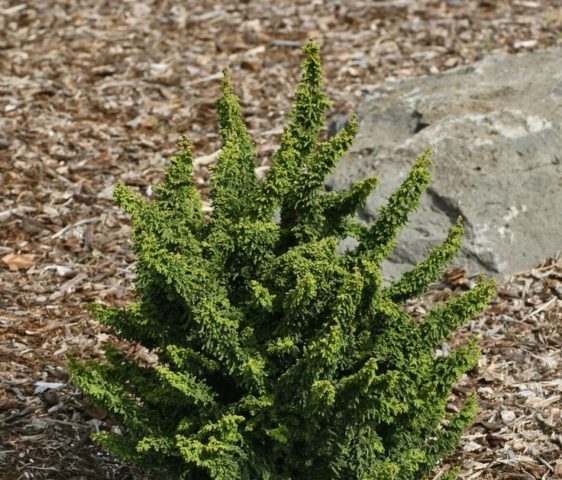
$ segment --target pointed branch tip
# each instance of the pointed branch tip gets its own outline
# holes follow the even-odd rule
[[[177,147],[182,151],[191,151],[192,146],[192,142],[187,135],[183,135],[177,143]]]
[[[221,91],[225,97],[229,95],[233,94],[233,91],[231,79],[231,72],[230,68],[226,67],[222,69],[222,76],[220,80],[221,82]]]
[[[307,41],[303,48],[303,52],[308,55],[318,55],[320,51],[320,46],[316,39],[312,37],[310,37]]]

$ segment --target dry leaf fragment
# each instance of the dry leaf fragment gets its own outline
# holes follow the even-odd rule
[[[503,313],[508,310],[509,304],[507,301],[502,301],[488,308],[485,312],[488,315],[498,315]]]
[[[528,49],[536,47],[537,43],[538,43],[536,40],[532,39],[533,40],[528,40],[518,41],[514,42],[514,48],[517,49]]]
[[[510,423],[514,421],[516,417],[515,413],[513,411],[505,409],[507,410],[501,410],[501,417],[504,423]]]
[[[467,271],[462,268],[450,268],[444,272],[443,277],[444,282],[448,284],[453,286],[462,285],[466,283],[467,279]]]
[[[2,262],[8,266],[9,270],[14,271],[21,269],[25,269],[29,268],[34,264],[35,258],[35,254],[17,254],[11,253],[2,257]]]
[[[480,444],[472,440],[471,440],[463,446],[463,450],[469,452],[473,452],[479,450],[483,448]]]
[[[66,384],[58,382],[53,382],[37,381],[33,384],[36,386],[34,393],[39,394],[45,392],[46,390],[53,389],[58,389],[64,386]]]

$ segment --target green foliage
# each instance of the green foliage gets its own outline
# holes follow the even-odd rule
[[[154,350],[159,357],[156,367],[141,366],[112,348],[107,349],[105,363],[69,361],[73,381],[99,407],[109,412],[122,426],[122,434],[102,432],[94,437],[107,450],[149,469],[163,469],[176,478],[199,480],[368,480],[421,480],[456,446],[464,429],[472,422],[477,405],[472,397],[457,414],[445,412],[452,386],[477,363],[479,352],[475,339],[437,358],[434,349],[484,308],[494,291],[492,283],[481,278],[474,289],[430,310],[422,321],[414,321],[400,305],[423,292],[439,275],[460,247],[463,230],[459,219],[443,243],[429,251],[427,258],[390,286],[383,289],[379,264],[393,250],[396,238],[429,182],[429,150],[418,158],[406,180],[379,211],[375,222],[369,229],[352,218],[376,185],[376,179],[363,180],[344,193],[325,192],[323,180],[352,143],[358,127],[354,117],[340,133],[322,142],[319,136],[329,102],[321,90],[319,46],[311,40],[304,48],[306,57],[292,112],[267,177],[259,182],[254,173],[256,152],[242,120],[238,100],[225,71],[218,108],[223,146],[212,176],[211,195],[213,210],[207,218],[203,215],[199,195],[192,180],[192,160],[189,140],[183,139],[150,203],[119,182],[114,192],[115,201],[133,220],[132,249],[136,255],[136,302],[123,309],[94,305],[90,309],[98,321],[114,329],[121,337]],[[352,235],[360,244],[352,251],[337,253],[338,241]]]

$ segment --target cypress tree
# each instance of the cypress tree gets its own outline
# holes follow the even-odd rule
[[[183,138],[150,202],[119,182],[113,199],[132,218],[132,249],[136,257],[135,302],[122,309],[96,304],[90,307],[96,319],[130,342],[137,342],[158,354],[156,366],[141,365],[108,345],[104,363],[68,359],[72,380],[93,403],[105,410],[121,425],[122,433],[100,432],[93,437],[103,448],[146,469],[168,472],[172,477],[193,480],[422,480],[458,443],[462,433],[472,421],[477,407],[472,396],[457,413],[447,413],[446,404],[456,381],[475,366],[480,352],[474,339],[437,358],[434,349],[483,309],[494,292],[493,282],[480,278],[473,289],[429,310],[421,321],[413,320],[401,305],[427,290],[461,246],[463,231],[460,219],[451,227],[444,242],[429,251],[426,259],[389,286],[382,286],[380,264],[393,250],[397,236],[430,180],[428,150],[416,160],[408,176],[378,213],[372,227],[353,220],[357,210],[376,187],[376,178],[360,181],[345,192],[326,192],[323,182],[340,157],[350,148],[358,129],[353,116],[342,131],[325,141],[318,138],[330,102],[321,90],[321,68],[318,44],[309,40],[293,109],[265,180],[255,178],[256,151],[243,122],[239,102],[225,70],[218,108],[222,148],[211,178],[212,213],[204,215],[192,175],[191,143]],[[350,236],[359,242],[355,249],[338,254],[338,241]]]

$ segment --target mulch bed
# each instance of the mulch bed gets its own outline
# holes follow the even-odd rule
[[[381,81],[434,73],[473,62],[492,52],[520,52],[562,44],[562,11],[559,0],[521,1],[374,1],[333,2],[328,0],[267,2],[155,1],[114,2],[61,0],[0,1],[0,380],[0,479],[143,479],[142,475],[101,452],[88,439],[92,430],[118,428],[101,412],[92,407],[69,382],[64,367],[66,353],[100,359],[103,343],[120,341],[90,319],[82,306],[94,300],[122,306],[130,299],[133,258],[127,247],[128,221],[110,202],[112,186],[118,178],[149,194],[182,132],[194,141],[197,180],[204,196],[211,163],[219,146],[214,106],[221,68],[230,67],[247,122],[266,168],[289,110],[301,60],[299,48],[310,35],[321,42],[327,93],[335,101],[329,119],[354,111],[362,99]],[[502,283],[490,308],[458,336],[479,333],[484,354],[479,368],[459,384],[457,394],[476,388],[480,398],[481,413],[452,460],[462,466],[461,479],[562,479],[562,357],[562,261],[559,255]],[[471,287],[468,272],[452,271],[424,297],[407,307],[420,315],[430,303]],[[137,346],[120,345],[150,364],[155,358]]]

